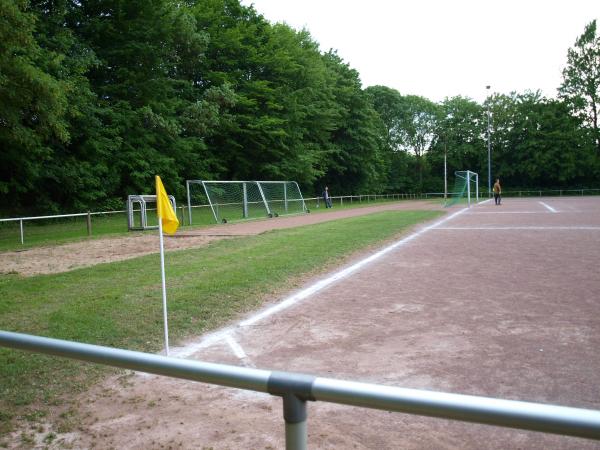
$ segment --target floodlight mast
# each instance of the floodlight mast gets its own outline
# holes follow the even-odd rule
[[[492,193],[491,184],[491,156],[490,125],[490,117],[489,94],[488,92],[487,113],[487,135],[488,157],[488,198],[491,198],[491,191]],[[485,89],[489,91],[491,86],[487,85]]]

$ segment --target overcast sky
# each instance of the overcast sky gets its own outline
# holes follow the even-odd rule
[[[586,24],[595,19],[600,21],[600,0],[492,0],[362,0],[241,0],[244,5],[254,4],[256,10],[272,22],[284,22],[297,29],[307,28],[323,50],[336,49],[341,57],[359,72],[364,87],[380,84],[395,88],[403,94],[417,94],[439,102],[447,96],[463,95],[482,102],[486,95],[485,85],[491,85],[491,91],[505,93],[540,89],[544,95],[554,97],[560,83],[568,49],[582,33]]]

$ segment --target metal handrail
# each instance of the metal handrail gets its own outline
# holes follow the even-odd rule
[[[4,331],[0,331],[0,346],[43,353],[177,378],[266,393],[282,397],[286,427],[286,449],[305,449],[307,445],[307,400],[320,401],[484,424],[600,440],[600,411],[511,400],[412,389],[326,378],[287,372],[280,372],[176,358]]]

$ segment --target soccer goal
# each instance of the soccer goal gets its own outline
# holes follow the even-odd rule
[[[460,202],[466,202],[469,208],[473,202],[476,203],[479,201],[479,189],[478,174],[468,170],[466,171],[455,171],[455,184],[452,192],[446,202],[447,207],[454,205]]]
[[[307,212],[306,206],[299,187],[295,181],[222,181],[188,180],[186,183],[190,224],[193,223],[194,210],[203,205],[208,205],[216,222],[221,223],[268,217],[276,217],[280,215],[298,214]]]
[[[130,231],[147,230],[158,229],[158,223],[156,218],[148,219],[148,205],[153,203],[154,207],[150,209],[156,212],[156,195],[129,195],[127,201],[127,207],[128,229]],[[176,203],[175,199],[171,194],[168,198],[176,212]]]

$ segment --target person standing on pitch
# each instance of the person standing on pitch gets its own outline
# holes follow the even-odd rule
[[[323,193],[323,196],[326,207],[327,208],[331,208],[332,206],[331,198],[329,192],[327,185]]]
[[[496,181],[493,187],[494,198],[496,206],[501,204],[501,193],[502,191],[499,179],[496,179]]]

